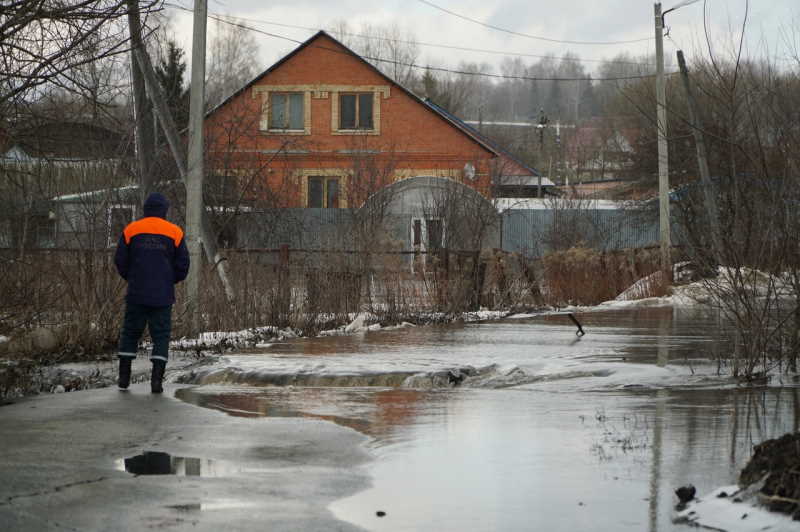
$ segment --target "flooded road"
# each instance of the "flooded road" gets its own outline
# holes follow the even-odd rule
[[[692,482],[701,494],[719,486],[734,483],[754,444],[799,428],[800,390],[791,382],[743,388],[718,375],[714,357],[727,348],[727,336],[717,317],[694,310],[658,309],[598,312],[579,316],[588,334],[580,339],[566,316],[533,317],[478,324],[412,328],[350,336],[292,341],[254,352],[227,356],[225,361],[198,374],[195,380],[203,385],[178,391],[177,396],[191,403],[246,417],[303,417],[327,420],[371,436],[370,450],[376,459],[364,467],[372,480],[371,488],[333,503],[330,508],[338,518],[369,530],[642,530],[661,531],[689,529],[672,523],[675,488]]]

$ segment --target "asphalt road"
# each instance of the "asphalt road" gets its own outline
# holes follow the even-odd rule
[[[128,393],[109,388],[34,397],[0,408],[0,531],[194,530],[347,531],[359,529],[335,519],[327,509],[328,503],[367,488],[370,479],[356,466],[370,459],[362,445],[365,437],[350,429],[319,420],[291,418],[237,418],[211,409],[193,406],[173,398],[175,385],[170,385],[163,396],[149,394],[149,383],[133,385]],[[125,471],[124,460],[145,452],[168,453],[157,456],[171,464],[172,474],[135,474]]]

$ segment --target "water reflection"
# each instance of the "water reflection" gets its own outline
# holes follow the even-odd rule
[[[756,443],[798,429],[799,388],[774,388],[690,389],[580,394],[562,394],[513,390],[463,390],[428,392],[411,390],[327,389],[209,390],[202,387],[182,392],[181,398],[236,415],[295,416],[329,420],[372,436],[376,460],[368,466],[373,478],[373,488],[332,505],[337,516],[370,530],[500,530],[530,529],[533,511],[535,528],[549,530],[683,530],[671,521],[675,501],[674,489],[692,482],[701,494],[719,486],[733,484]],[[386,509],[388,517],[376,522],[374,508]]]
[[[321,388],[265,388],[261,389],[245,388],[199,387],[176,390],[176,397],[192,404],[222,411],[236,417],[300,417],[325,420],[348,427],[375,438],[378,445],[392,439],[392,434],[400,427],[415,424],[419,410],[423,408],[429,413],[445,398],[442,392],[405,389]]]
[[[330,509],[340,518],[370,530],[486,530],[686,530],[686,526],[673,524],[674,489],[692,482],[700,494],[734,482],[756,443],[800,429],[800,390],[797,386],[708,388],[679,386],[701,363],[714,369],[708,358],[728,348],[728,333],[712,313],[664,308],[579,315],[587,334],[575,343],[574,327],[564,315],[476,325],[412,329],[353,337],[303,341],[283,347],[273,355],[280,361],[302,357],[329,358],[395,368],[414,360],[494,361],[499,364],[524,364],[533,371],[604,364],[616,371],[620,382],[657,369],[667,371],[682,363],[684,371],[662,389],[602,387],[608,376],[537,382],[504,389],[440,389],[257,387],[200,387],[178,390],[180,399],[238,416],[263,417],[306,417],[331,421],[371,436],[376,460],[366,466],[374,481],[370,489],[334,503]],[[375,509],[386,511],[386,516],[378,520]]]
[[[506,391],[456,393],[431,416],[422,408],[414,423],[398,430],[392,445],[378,449],[378,460],[371,468],[375,487],[333,505],[336,515],[372,530],[420,530],[435,522],[437,530],[681,530],[671,521],[675,488],[692,482],[701,494],[719,486],[734,483],[754,444],[794,429],[798,389],[739,389],[722,392],[661,390],[644,394],[596,394],[586,397],[522,394]],[[373,524],[370,509],[384,506],[392,517],[391,523]]]
[[[245,474],[261,473],[267,470],[260,466],[221,460],[206,459],[202,458],[173,456],[167,453],[158,451],[146,451],[141,454],[127,458],[116,460],[115,469],[137,475],[170,475],[192,477],[227,477]]]

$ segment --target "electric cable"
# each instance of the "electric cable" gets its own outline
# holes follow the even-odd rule
[[[551,55],[534,54],[522,52],[512,52],[460,46],[436,43],[432,43],[414,40],[389,38],[390,37],[373,36],[349,32],[334,31],[330,33],[338,33],[351,37],[366,39],[373,39],[396,43],[463,51],[509,56],[528,57],[542,59],[554,58],[561,61],[618,64],[654,67],[652,63],[619,60],[558,57]],[[283,23],[259,19],[214,13],[214,15],[240,21],[270,25],[294,29],[298,29],[315,32],[322,30],[322,28],[317,28]],[[164,3],[168,6],[185,9],[174,4]]]
[[[590,81],[594,82],[621,81],[639,79],[654,78],[656,74],[650,74],[597,78],[588,76],[580,77],[551,77],[517,76],[487,73],[452,69],[427,65],[422,65],[371,56],[356,54],[363,59],[383,63],[425,70],[496,79],[507,79],[527,81]],[[288,41],[298,44],[302,44],[305,42],[296,39],[273,33],[232,21],[216,15],[209,14],[208,18],[253,32]],[[337,53],[354,53],[318,45],[314,47]],[[188,11],[193,11],[187,7],[172,6]],[[674,75],[678,72],[670,72],[665,75]]]
[[[655,37],[650,37],[630,40],[610,41],[589,41],[567,40],[556,39],[532,35],[507,29],[480,21],[452,11],[437,5],[427,0],[417,0],[420,2],[441,11],[461,19],[498,31],[526,38],[556,43],[580,45],[610,45],[631,44],[653,40]]]

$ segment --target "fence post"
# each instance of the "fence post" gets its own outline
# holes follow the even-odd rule
[[[281,244],[279,252],[279,263],[282,268],[288,268],[289,262],[289,248],[288,244]]]

